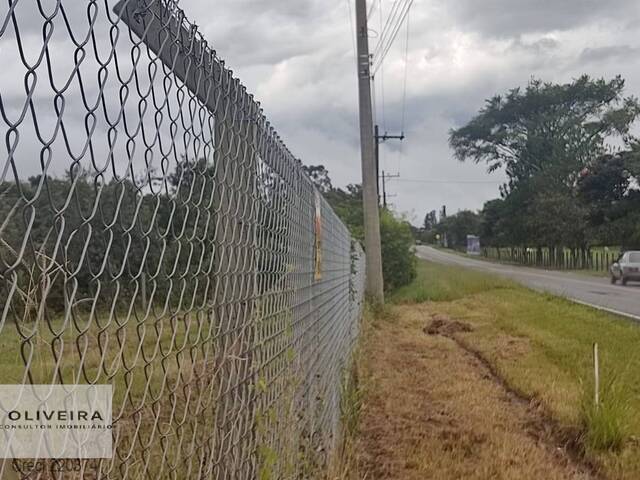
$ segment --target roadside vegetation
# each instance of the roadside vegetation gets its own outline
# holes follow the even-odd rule
[[[418,261],[417,276],[413,282],[395,291],[391,296],[391,301],[396,304],[403,303],[442,302],[457,300],[467,296],[496,289],[502,289],[515,288],[515,283],[497,276],[490,276],[476,270],[464,270],[464,274],[458,275],[453,282],[453,272],[449,268],[429,262]]]
[[[413,252],[414,238],[411,225],[407,220],[388,209],[380,209],[380,224],[383,270],[386,292],[389,293],[408,284],[415,279],[417,274],[415,257]],[[333,187],[327,170],[321,165],[315,166],[304,166],[305,171],[337,214],[351,231],[352,235],[364,245],[364,222],[362,196],[362,189],[360,185],[350,185],[343,189]]]
[[[416,280],[391,294],[393,305],[367,324],[370,333],[364,339],[359,383],[365,384],[357,436],[359,473],[369,472],[369,478],[585,478],[640,479],[640,440],[640,327],[628,320],[576,304],[555,296],[538,293],[489,274],[420,261]],[[594,341],[599,344],[601,379],[599,405],[594,404],[594,380],[592,350]]]

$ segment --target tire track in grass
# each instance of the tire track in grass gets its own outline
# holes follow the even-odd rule
[[[433,480],[459,479],[598,479],[592,466],[583,463],[558,427],[537,405],[513,393],[481,357],[466,347],[461,340],[468,325],[442,318],[431,334],[427,332],[432,320],[423,307],[400,306],[392,308],[393,318],[375,321],[365,343],[365,397],[357,443],[359,455],[359,470],[369,479]]]

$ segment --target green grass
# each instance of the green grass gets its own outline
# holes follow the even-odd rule
[[[390,297],[392,303],[420,303],[430,301],[450,301],[463,298],[468,295],[490,290],[512,288],[515,284],[499,277],[486,275],[470,269],[454,268],[423,261],[419,261],[417,269],[417,277],[412,283],[393,292]]]
[[[475,331],[465,336],[465,343],[489,361],[510,387],[524,395],[538,399],[563,426],[580,431],[586,455],[601,466],[610,479],[640,479],[640,447],[635,439],[640,437],[640,326],[633,321],[573,303],[560,297],[535,292],[495,276],[457,267],[450,267],[420,262],[419,275],[415,282],[392,295],[392,302],[401,303],[430,302],[429,310],[471,324]],[[602,377],[601,406],[590,405],[588,399],[593,396],[592,344],[599,343]]]
[[[596,451],[604,451],[608,450],[617,451],[621,450],[629,436],[629,425],[627,419],[632,413],[630,400],[624,391],[624,383],[618,379],[616,373],[609,373],[607,382],[599,388],[600,398],[596,405],[593,393],[586,390],[581,408],[581,415],[584,432],[584,441],[587,448]]]
[[[527,265],[514,261],[510,261],[506,259],[500,259],[493,257],[486,257],[482,255],[471,255],[457,250],[440,247],[433,247],[444,252],[457,255],[461,257],[469,258],[490,263],[495,263],[503,265],[515,265],[524,266],[531,268],[545,270],[555,270],[552,266],[536,265]],[[557,270],[562,272],[576,274],[591,277],[608,277],[610,272],[598,269],[563,269],[565,268]],[[592,252],[602,252],[605,250],[601,247],[592,249]],[[610,251],[616,254],[620,253],[619,248]]]
[[[359,345],[353,353],[349,367],[343,371],[341,382],[340,410],[341,430],[340,440],[337,451],[333,456],[329,465],[329,478],[336,480],[354,480],[363,477],[358,473],[357,448],[356,443],[360,422],[361,413],[364,406],[365,396],[365,390],[360,383],[359,370],[362,359]]]
[[[203,343],[200,326],[196,319],[151,319],[141,322],[132,317],[124,324],[119,326],[113,321],[100,328],[95,320],[88,326],[67,322],[58,317],[47,322],[29,323],[6,322],[0,333],[0,381],[5,384],[20,384],[30,377],[32,383],[58,383],[61,378],[64,383],[85,383],[112,384],[114,388],[114,408],[128,401],[134,404],[149,390],[155,394],[164,387],[175,385],[179,378],[190,375],[197,363],[205,360],[193,358],[192,349]]]
[[[137,478],[146,475],[157,478],[177,478],[166,473],[165,455],[171,461],[179,461],[176,455],[181,453],[182,439],[176,434],[166,435],[160,443],[156,417],[164,429],[195,409],[195,402],[184,392],[205,388],[214,368],[211,349],[206,347],[207,319],[184,315],[180,317],[138,320],[132,316],[121,326],[113,320],[99,328],[97,319],[87,316],[76,323],[66,322],[60,317],[34,322],[6,322],[0,332],[0,384],[22,384],[27,379],[33,383],[86,383],[109,384],[113,386],[113,416],[119,417],[116,449],[126,453],[136,444],[146,444],[146,449],[135,447],[128,474]],[[209,406],[199,422],[200,432],[213,431],[214,409]],[[134,412],[141,412],[140,417],[136,419]],[[82,321],[91,323],[83,326]]]

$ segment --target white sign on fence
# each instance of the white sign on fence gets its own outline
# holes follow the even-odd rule
[[[108,385],[0,385],[0,458],[65,459],[112,458],[112,387]]]

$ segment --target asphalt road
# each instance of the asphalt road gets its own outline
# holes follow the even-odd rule
[[[640,283],[630,283],[625,287],[611,284],[608,278],[592,277],[585,275],[493,263],[488,261],[474,259],[424,246],[416,246],[418,257],[430,261],[448,265],[477,269],[506,277],[518,282],[530,288],[541,291],[563,296],[574,301],[633,318],[640,321]]]

